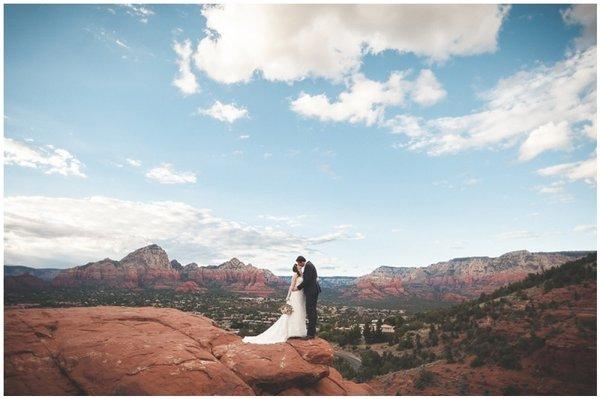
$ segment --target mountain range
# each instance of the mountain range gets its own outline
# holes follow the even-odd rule
[[[357,278],[356,282],[343,293],[345,297],[366,300],[383,300],[387,298],[412,297],[436,301],[457,302],[478,296],[482,293],[488,293],[502,286],[522,279],[531,273],[538,273],[566,262],[584,257],[589,253],[584,251],[562,252],[541,252],[533,253],[523,250],[506,253],[496,258],[490,257],[478,257],[456,258],[446,262],[440,262],[424,267],[398,267],[382,266],[376,269],[370,274]]]
[[[275,294],[284,295],[289,283],[289,276],[276,276],[271,271],[246,264],[235,258],[219,265],[199,266],[194,263],[182,265],[176,260],[169,260],[167,253],[157,245],[153,244],[134,251],[120,260],[105,259],[66,269],[39,269],[23,266],[5,265],[5,286],[8,291],[46,287],[108,287],[138,289],[171,289],[188,292],[199,292],[213,288],[241,294],[266,297]],[[506,284],[522,279],[530,273],[536,273],[585,256],[591,251],[555,252],[541,252],[515,251],[496,257],[480,257],[458,258],[424,267],[402,267],[380,266],[371,273],[358,277],[319,277],[319,281],[326,294],[332,294],[347,301],[370,301],[375,302],[414,299],[449,302],[460,302],[494,290]]]

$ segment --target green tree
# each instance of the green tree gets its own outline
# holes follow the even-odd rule
[[[365,340],[365,343],[370,344],[373,342],[373,332],[372,332],[370,323],[366,322],[365,324],[364,322],[363,332],[363,336]]]

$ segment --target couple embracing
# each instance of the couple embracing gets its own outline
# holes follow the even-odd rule
[[[244,342],[258,344],[268,344],[284,342],[289,338],[311,339],[316,337],[317,306],[318,295],[321,291],[317,279],[317,272],[315,267],[309,260],[308,263],[303,256],[298,256],[293,267],[293,274],[286,301],[292,308],[291,314],[283,314],[275,323],[262,333],[256,336],[242,338]],[[308,319],[308,327],[305,320]]]

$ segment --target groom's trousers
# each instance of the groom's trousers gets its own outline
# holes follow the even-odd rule
[[[316,336],[317,308],[317,304],[318,292],[312,293],[307,293],[306,298],[306,312],[308,320],[307,331],[307,336]]]

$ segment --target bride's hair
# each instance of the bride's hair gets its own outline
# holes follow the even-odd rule
[[[296,264],[294,264],[292,270],[299,276],[301,276],[301,274]]]

